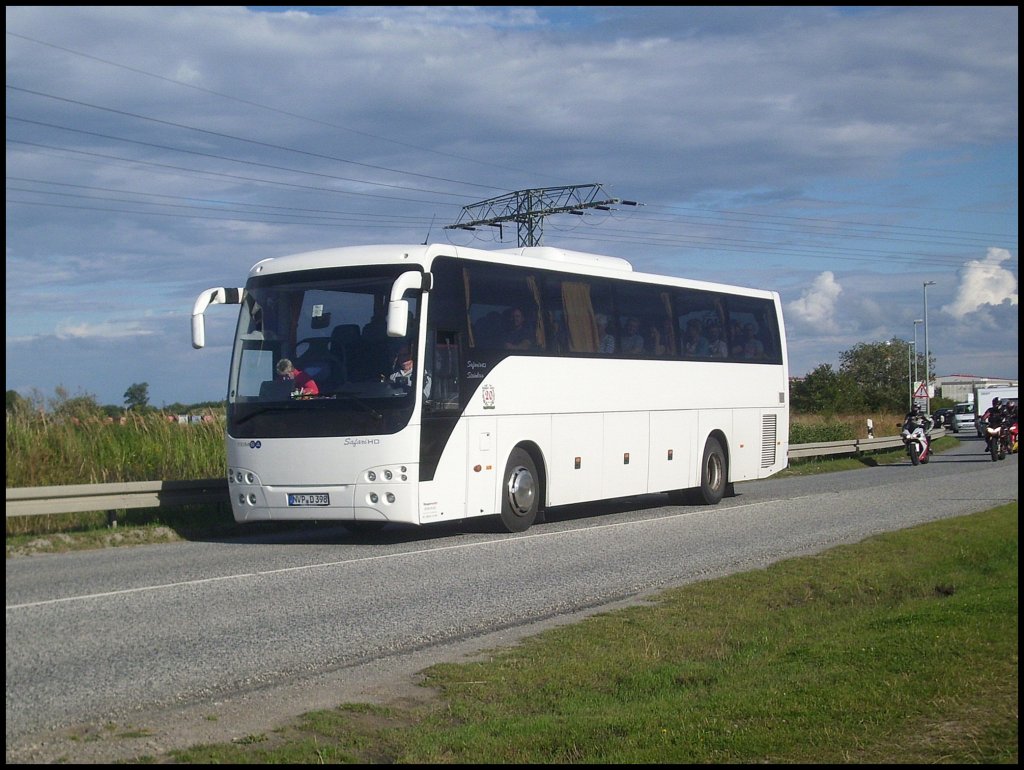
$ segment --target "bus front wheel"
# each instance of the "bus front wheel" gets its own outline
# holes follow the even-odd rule
[[[516,448],[512,452],[506,465],[502,489],[500,518],[502,526],[509,532],[522,532],[528,529],[537,518],[540,504],[540,486],[535,464],[529,454],[521,448]]]
[[[719,441],[713,437],[708,439],[704,450],[701,467],[701,478],[699,490],[701,500],[708,505],[715,505],[719,503],[725,494],[727,483],[727,465],[724,451]]]

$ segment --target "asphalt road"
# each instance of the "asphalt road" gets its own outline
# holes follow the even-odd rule
[[[801,478],[774,479],[737,485],[737,495],[714,507],[672,506],[657,495],[551,511],[546,522],[518,535],[488,533],[479,527],[389,528],[374,537],[356,537],[343,527],[224,542],[191,542],[7,559],[6,574],[6,762],[113,761],[209,741],[222,741],[268,730],[295,715],[345,702],[381,702],[398,697],[425,697],[414,675],[433,662],[460,660],[587,614],[637,602],[660,589],[747,570],[932,520],[965,515],[1018,499],[1018,455],[993,464],[978,439],[966,436],[958,448],[918,467],[902,464]]]

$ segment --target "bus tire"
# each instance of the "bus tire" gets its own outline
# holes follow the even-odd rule
[[[503,528],[509,532],[515,533],[527,530],[537,518],[540,506],[541,491],[539,479],[534,461],[526,451],[518,447],[511,452],[504,473],[501,494],[501,505],[500,520]]]
[[[719,503],[725,494],[728,485],[727,478],[727,464],[724,451],[718,439],[710,437],[705,446],[701,466],[699,494],[701,501],[707,505],[715,505]]]

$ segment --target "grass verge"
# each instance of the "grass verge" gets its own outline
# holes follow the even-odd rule
[[[312,713],[276,731],[227,744],[199,746],[143,761],[190,763],[478,763],[501,764],[582,763],[1017,763],[1018,749],[1018,546],[1017,503],[970,516],[935,522],[749,572],[667,591],[650,604],[594,616],[580,623],[546,632],[474,663],[437,665],[426,670],[426,684],[440,694],[430,705],[387,708],[354,704]]]

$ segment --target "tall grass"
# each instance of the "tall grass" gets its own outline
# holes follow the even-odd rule
[[[895,426],[903,421],[904,414],[898,413],[875,412],[841,415],[830,415],[791,413],[790,422],[790,443],[793,444],[868,438],[867,420],[871,420],[873,427],[873,435],[877,437],[898,435],[899,429]]]
[[[6,487],[22,487],[160,480],[181,480],[218,477],[225,473],[226,461],[223,418],[210,414],[210,421],[185,424],[169,421],[161,414],[130,415],[122,422],[98,417],[85,419],[65,418],[57,419],[43,415],[21,413],[7,416],[6,433]]]

